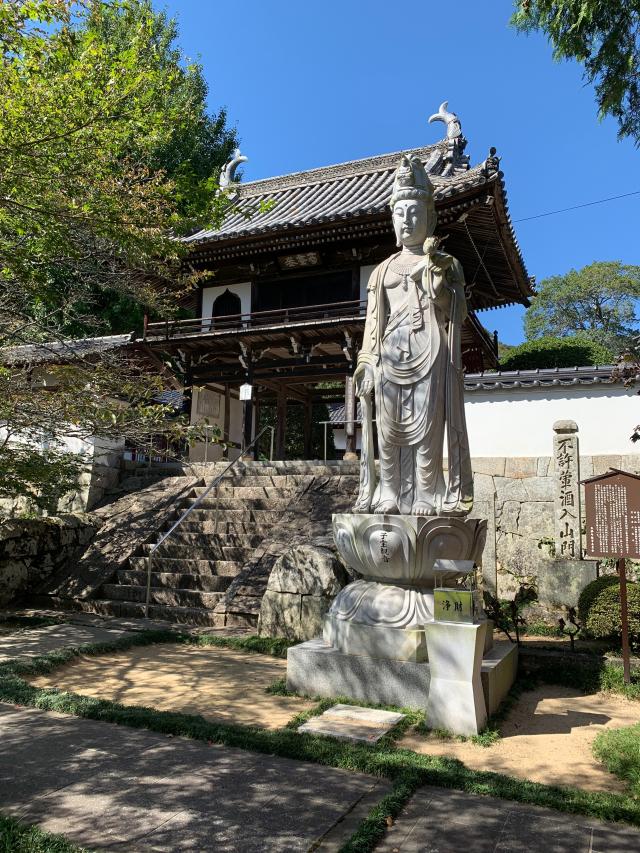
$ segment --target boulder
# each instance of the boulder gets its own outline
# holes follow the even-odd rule
[[[321,632],[323,618],[335,596],[350,580],[345,568],[329,548],[300,544],[291,547],[277,559],[273,567],[261,605],[258,630],[261,636],[282,637],[293,640],[310,640]]]

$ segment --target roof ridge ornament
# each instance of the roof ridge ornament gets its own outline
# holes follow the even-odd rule
[[[232,157],[221,171],[219,178],[219,189],[224,192],[231,189],[235,183],[235,174],[236,170],[241,163],[248,161],[248,157],[240,153],[240,148],[236,148]],[[238,195],[237,190],[229,194],[232,198]]]
[[[469,157],[463,154],[467,141],[462,132],[461,122],[458,115],[448,109],[448,99],[440,104],[438,111],[429,117],[428,123],[441,122],[445,124],[446,128],[447,152],[445,156],[445,166],[442,176],[450,176],[460,171],[465,171],[469,169]]]
[[[438,121],[443,122],[446,126],[446,139],[454,139],[462,136],[461,124],[458,115],[448,110],[448,101],[444,101],[440,106],[438,112],[429,117],[428,123],[432,123]]]

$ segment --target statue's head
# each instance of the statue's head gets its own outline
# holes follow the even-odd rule
[[[426,238],[433,235],[436,224],[436,216],[432,185],[420,159],[415,156],[409,158],[403,154],[395,176],[392,195],[390,203],[397,245],[414,246],[422,245]]]

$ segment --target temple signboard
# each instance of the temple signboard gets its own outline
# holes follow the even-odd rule
[[[640,476],[613,468],[607,473],[585,480],[586,550],[590,556],[615,558],[620,582],[619,590],[621,619],[621,630],[624,682],[630,684],[630,658],[627,597],[626,558],[640,558]]]
[[[586,552],[590,557],[640,558],[640,476],[612,468],[608,473],[585,480]]]

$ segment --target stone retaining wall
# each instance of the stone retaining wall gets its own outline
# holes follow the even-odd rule
[[[579,591],[596,573],[595,561],[555,558],[556,525],[554,501],[557,489],[557,475],[552,456],[510,458],[473,458],[475,501],[472,516],[488,520],[488,534],[483,559],[483,576],[485,587],[500,597],[507,597],[518,585],[516,577],[533,576],[537,578],[541,601],[550,604],[573,604]],[[613,467],[640,474],[640,454],[603,456],[580,456],[580,479],[604,473]]]
[[[10,519],[0,524],[0,606],[4,606],[29,593],[53,573],[77,559],[95,535],[100,523],[92,516],[72,515],[31,519]]]

